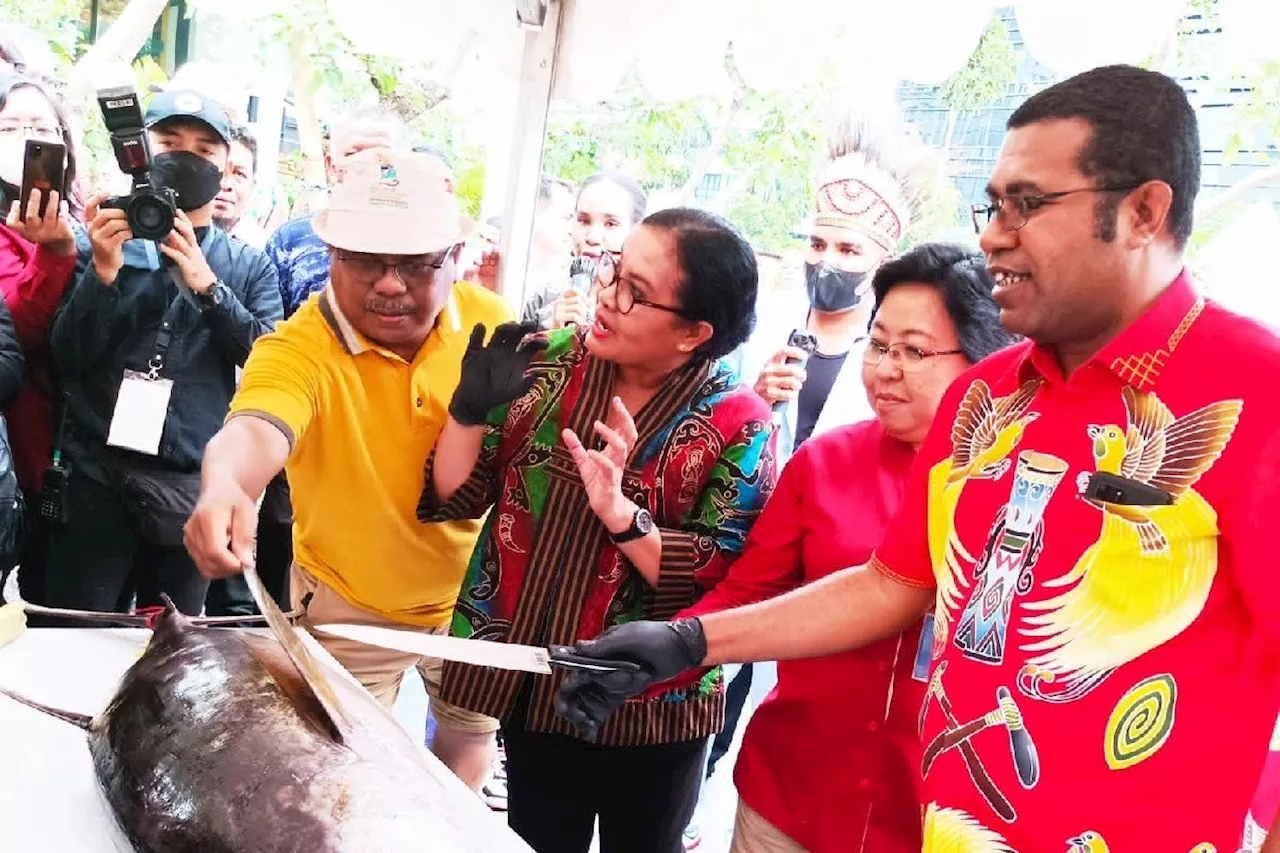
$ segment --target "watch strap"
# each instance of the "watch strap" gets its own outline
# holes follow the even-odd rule
[[[648,530],[642,528],[639,523],[639,519],[642,513],[648,513],[644,508],[638,508],[633,516],[632,521],[628,528],[621,532],[616,534],[610,534],[610,538],[614,544],[623,544],[640,538],[647,534]]]

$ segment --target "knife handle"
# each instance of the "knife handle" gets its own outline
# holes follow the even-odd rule
[[[548,650],[550,664],[566,668],[600,672],[622,672],[637,673],[641,672],[641,667],[634,662],[614,659],[602,659],[577,654],[571,646],[550,646]]]

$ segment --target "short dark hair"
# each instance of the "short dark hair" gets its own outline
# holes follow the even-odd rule
[[[696,354],[707,359],[715,359],[730,353],[749,338],[754,328],[758,278],[756,259],[750,243],[732,224],[715,214],[692,208],[671,208],[650,215],[641,225],[666,231],[674,238],[677,260],[682,276],[678,294],[683,316],[690,320],[707,322],[715,329],[712,337],[700,347]]]
[[[1165,75],[1124,64],[1095,68],[1056,84],[1028,98],[1011,116],[1007,126],[1013,130],[1036,122],[1059,119],[1082,119],[1092,126],[1092,136],[1080,154],[1079,169],[1083,174],[1097,179],[1101,185],[1124,186],[1159,180],[1171,186],[1173,196],[1168,217],[1169,230],[1179,250],[1185,246],[1194,225],[1194,204],[1201,181],[1201,150],[1196,116],[1182,87]],[[1098,238],[1109,242],[1115,238],[1115,221],[1120,199],[1116,194],[1104,193],[1096,208]]]
[[[252,160],[252,173],[255,178],[258,170],[258,147],[256,138],[247,126],[233,123],[230,128],[230,142],[242,144],[250,151]]]
[[[623,189],[631,197],[633,205],[631,225],[635,225],[641,222],[644,218],[647,206],[647,195],[639,183],[629,176],[623,173],[611,171],[602,171],[594,174],[585,179],[578,191],[579,200],[583,192],[592,185],[604,182],[611,183]]]
[[[992,296],[993,281],[983,255],[961,245],[948,243],[923,243],[879,268],[873,278],[875,301],[871,316],[872,321],[887,294],[900,284],[921,283],[935,287],[943,297],[946,309],[956,327],[961,350],[971,363],[975,363],[1014,342],[1017,338],[1006,330],[1000,322],[999,309]]]
[[[538,201],[540,205],[545,204],[551,200],[554,188],[559,188],[572,195],[574,190],[570,183],[560,178],[551,175],[543,174],[540,179]]]
[[[60,197],[67,202],[70,214],[77,222],[83,219],[84,207],[78,180],[78,145],[66,110],[62,101],[41,81],[25,75],[0,77],[0,112],[4,109],[10,92],[22,88],[34,89],[43,95],[51,105],[58,122],[62,139],[66,152],[66,162],[63,174],[63,185],[59,189]],[[6,212],[13,200],[5,198],[5,190],[0,185],[0,205]]]

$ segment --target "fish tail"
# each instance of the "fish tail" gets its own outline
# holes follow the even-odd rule
[[[10,690],[0,687],[0,693],[14,700],[31,708],[86,730],[90,729],[93,717],[86,715],[64,710],[38,703]]]

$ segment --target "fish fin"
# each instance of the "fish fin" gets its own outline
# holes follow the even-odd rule
[[[336,692],[321,665],[310,653],[263,585],[254,566],[246,565],[243,569],[243,575],[258,606],[266,618],[272,634],[282,647],[303,680],[318,701],[322,712],[321,717],[326,729],[337,743],[344,744],[351,725],[342,712]]]
[[[87,715],[55,708],[31,700],[22,695],[4,688],[0,686],[0,693],[21,704],[86,730],[90,729],[93,718]]]

